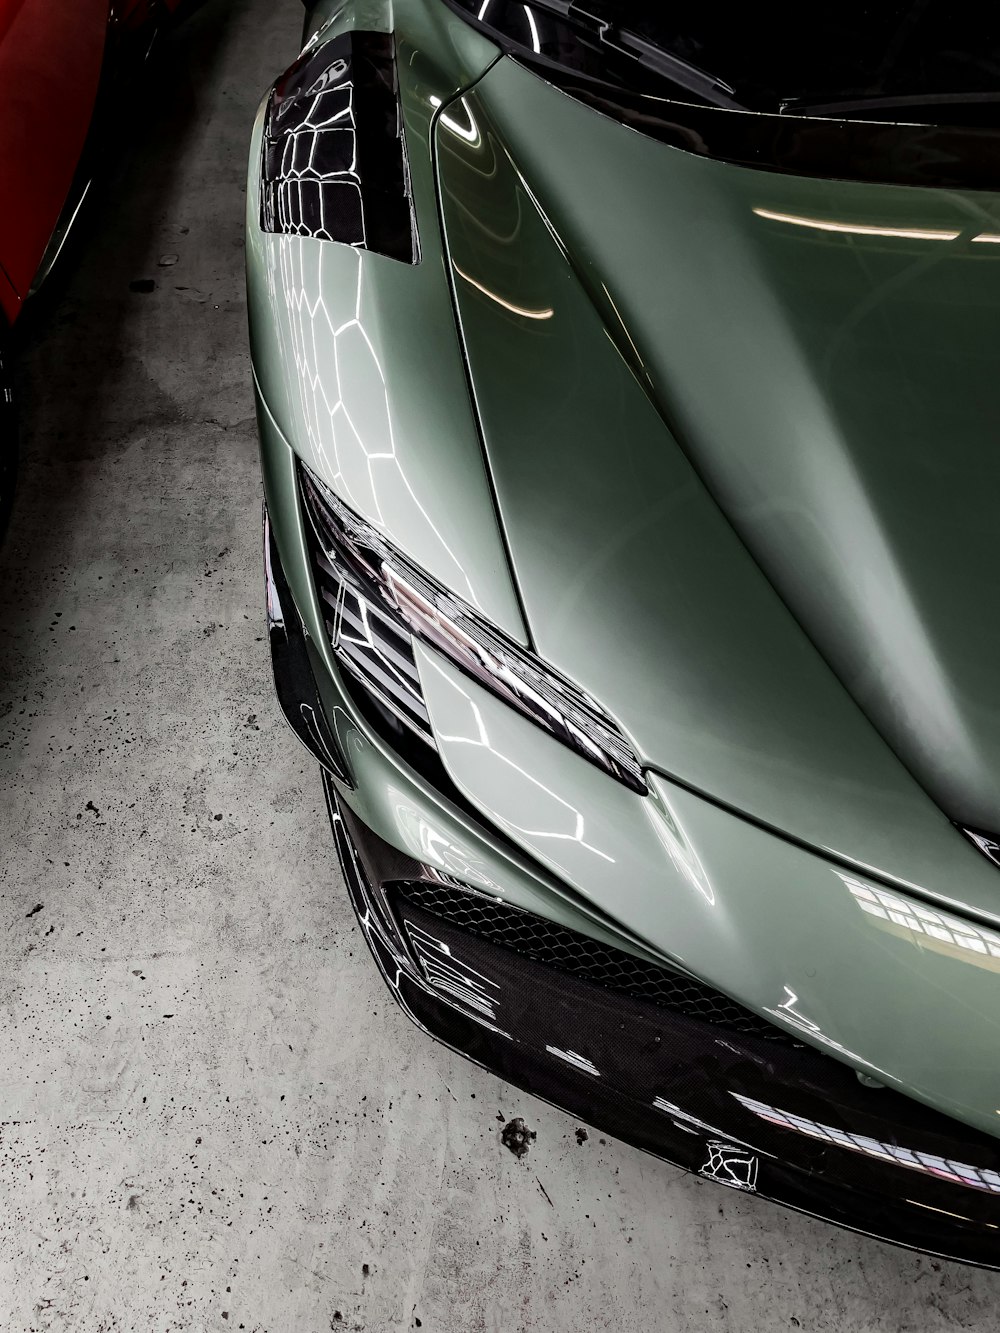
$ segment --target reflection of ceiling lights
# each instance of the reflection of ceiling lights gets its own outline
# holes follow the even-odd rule
[[[560,1059],[578,1069],[593,1076],[600,1077],[600,1071],[588,1058],[573,1051],[560,1049],[548,1044],[545,1050],[550,1054]]]
[[[546,320],[552,318],[555,312],[553,308],[533,309],[519,306],[508,301],[481,283],[476,280],[463,270],[453,260],[453,265],[456,272],[461,278],[478,291],[493,301],[512,313],[533,320]]]
[[[533,13],[528,5],[522,6],[530,29],[532,45],[535,52],[540,53],[541,49],[538,32]]]
[[[985,833],[979,832],[973,829],[962,827],[961,830],[984,855],[995,865],[1000,866],[1000,843],[997,838]],[[995,238],[1000,242],[1000,237]]]
[[[828,232],[907,239],[951,241],[957,239],[962,232],[955,230],[901,228],[833,221],[783,213],[756,207],[752,211],[758,216],[767,219]]]
[[[465,100],[450,104],[464,110],[469,119],[469,127],[464,126],[452,116],[442,110],[440,119],[442,124],[459,137],[472,144],[478,146],[480,139],[478,127],[470,110]],[[429,105],[437,112],[444,104],[439,96],[432,94],[428,97]]]
[[[760,207],[753,207],[753,213],[762,218],[787,224],[826,232],[903,239],[954,241],[962,235],[961,230],[922,228],[904,228],[827,220],[780,212]],[[1000,244],[1000,233],[982,232],[970,238],[972,242]]]
[[[1000,1173],[991,1169],[982,1169],[933,1154],[912,1150],[863,1135],[853,1134],[777,1108],[734,1092],[732,1096],[748,1110],[767,1122],[856,1153],[891,1164],[898,1165],[958,1185],[1000,1195]]]
[[[676,1126],[692,1134],[702,1131],[724,1138],[732,1138],[729,1134],[687,1112],[675,1104],[657,1095],[653,1103],[654,1108],[671,1116]],[[745,1149],[751,1146],[739,1140],[734,1141]],[[772,1154],[761,1154],[768,1156]]]
[[[895,926],[923,939],[913,941],[942,952],[963,951],[958,955],[968,961],[990,966],[989,960],[1000,960],[1000,935],[903,899],[888,891],[865,884],[849,876],[835,872],[849,890],[861,910],[889,926]]]

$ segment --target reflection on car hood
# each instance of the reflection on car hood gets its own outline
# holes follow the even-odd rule
[[[650,764],[793,836],[996,918],[1000,897],[996,870],[965,846],[948,819],[988,828],[1000,825],[1000,711],[993,702],[1000,627],[988,611],[1000,540],[993,509],[1000,479],[998,367],[989,314],[1000,302],[1000,197],[810,180],[727,166],[670,149],[614,124],[506,59],[438,119],[440,186],[457,303],[496,493],[537,651],[594,693],[621,720]]]

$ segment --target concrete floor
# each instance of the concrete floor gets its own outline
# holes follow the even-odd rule
[[[263,634],[258,471],[245,332],[242,214],[246,143],[258,96],[294,53],[302,11],[295,0],[212,2],[167,44],[153,122],[98,208],[58,301],[39,319],[23,360],[24,470],[13,526],[0,560],[8,607],[0,637],[0,779],[3,825],[0,1021],[4,1051],[0,1121],[0,1330],[252,1330],[284,1333],[350,1329],[469,1333],[473,1330],[933,1330],[995,1328],[1000,1279],[896,1251],[702,1183],[597,1134],[578,1144],[575,1121],[512,1090],[422,1038],[390,1003],[355,927],[335,863],[317,773],[277,716]],[[519,1162],[499,1144],[500,1121],[518,1113],[538,1132],[532,1153]],[[133,292],[129,283],[152,277],[155,291]]]

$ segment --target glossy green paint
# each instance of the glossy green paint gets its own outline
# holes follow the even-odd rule
[[[511,842],[506,842],[444,797],[404,762],[374,734],[345,690],[330,648],[308,561],[303,517],[298,498],[294,454],[258,397],[258,412],[264,492],[273,534],[296,607],[305,627],[309,652],[325,711],[351,776],[351,785],[338,784],[339,797],[363,822],[387,842],[424,863],[522,907],[653,961],[660,956],[638,935],[621,926],[613,909],[607,911],[553,876]]]
[[[497,52],[483,41],[479,64],[457,64],[450,35],[457,24],[464,39],[470,31],[443,6],[426,9],[425,23],[399,33],[397,61],[412,185],[420,233],[421,263],[414,265],[309,238],[264,234],[258,223],[261,111],[253,134],[247,204],[248,296],[252,351],[259,392],[285,438],[320,476],[372,524],[385,530],[414,559],[520,641],[526,636],[502,544],[473,416],[444,267],[429,136],[434,109],[453,95],[457,80],[474,78]],[[350,11],[322,29],[326,41],[349,26]]]
[[[763,330],[786,298],[753,246],[732,176],[759,177],[654,146],[576,105],[505,61],[437,0],[409,0],[406,5],[320,6],[319,41],[359,23],[394,29],[423,260],[415,268],[327,243],[261,235],[257,222],[260,121],[254,135],[248,196],[248,283],[265,491],[280,556],[307,633],[321,697],[354,779],[339,795],[386,842],[523,906],[647,956],[668,958],[849,1063],[995,1134],[997,977],[992,960],[929,943],[921,900],[956,906],[989,921],[1000,919],[1000,877],[957,833],[879,733],[871,698],[840,683],[816,617],[771,570],[762,538],[787,512],[813,533],[820,522],[797,491],[783,492],[797,458],[760,455],[769,494],[741,505],[719,480],[726,462],[745,480],[757,476],[759,433],[719,433],[720,466],[690,427],[696,405],[740,419],[770,401],[796,425],[806,358],[758,347],[751,330],[718,329],[734,273],[759,296],[756,319]],[[443,759],[482,822],[438,794],[369,730],[340,684],[317,605],[295,486],[296,455],[422,566],[522,641],[528,640],[611,709],[655,768],[647,799],[633,795],[498,703],[428,650],[417,654]],[[913,888],[898,897],[902,927],[858,905],[883,882]],[[440,128],[442,206],[457,272],[442,247],[433,153],[435,120]],[[690,326],[687,396],[667,373]],[[731,383],[741,357],[756,367],[752,385]],[[817,849],[806,849],[732,811],[740,811]],[[707,312],[699,325],[688,308],[703,288]],[[462,339],[471,361],[477,398],[470,402]],[[712,189],[696,184],[695,168],[712,168]]]
[[[531,214],[539,208],[566,251],[598,321],[630,361],[646,391],[773,585],[892,749],[953,820],[988,829],[1000,827],[1000,619],[993,613],[1000,551],[1000,314],[1000,195],[807,179],[734,167],[656,144],[577,103],[510,61],[502,61],[474,89],[501,176],[516,169],[534,198],[530,204],[482,171],[491,154],[439,130],[450,231],[485,285],[507,291],[521,278],[534,303],[550,306],[564,266]],[[561,352],[556,320],[511,331],[510,359],[543,358],[553,384],[549,415],[606,373],[606,336],[565,329]],[[653,508],[665,481],[646,458],[657,446],[634,443],[632,417],[642,432],[644,409],[622,403],[612,442],[577,433],[551,471],[570,462],[621,487],[618,469],[631,469],[634,490],[653,489],[645,507],[629,504],[635,525],[657,523]],[[784,732],[798,728],[799,705],[822,712],[831,731],[840,720],[808,672],[789,694]],[[514,478],[510,520],[518,573],[549,555],[537,537],[521,545],[523,487]],[[642,597],[649,582],[675,576],[654,539],[645,561],[636,559],[625,597]],[[768,652],[781,659],[785,651],[763,621],[748,647],[736,625],[732,648],[750,669]],[[689,778],[686,754],[649,725],[656,761]],[[554,586],[537,607],[537,618],[551,626],[566,608],[566,595]],[[485,395],[495,388],[494,344],[473,362]],[[520,211],[516,236],[489,225],[498,202]],[[508,468],[506,439],[489,445],[497,476]],[[564,497],[551,488],[551,519],[562,531]],[[751,678],[746,703],[758,720],[772,718],[754,699]],[[774,664],[777,677],[800,672],[790,656]],[[458,284],[463,313],[474,301],[467,283]],[[525,409],[517,428],[541,435]],[[878,228],[877,234],[822,229],[830,226]],[[494,434],[516,429],[496,420]],[[531,521],[546,523],[539,503]]]
[[[443,760],[459,788],[553,873],[643,937],[662,954],[817,1047],[986,1132],[997,1134],[1000,1081],[996,1052],[1000,1034],[1000,958],[989,957],[984,937],[1000,948],[1000,934],[968,936],[983,952],[968,945],[945,948],[923,926],[947,930],[947,918],[896,894],[897,915],[916,926],[900,928],[860,907],[874,881],[845,873],[818,856],[737,818],[667,780],[653,777],[648,798],[635,795],[545,734],[430,650],[417,649],[421,680]]]
[[[511,102],[540,116],[520,80],[564,112],[606,122],[518,69],[518,98],[512,99],[500,64],[440,120],[438,132],[442,201],[458,309],[495,489],[532,637],[540,655],[589,690],[621,722],[648,763],[766,824],[948,903],[969,906],[990,920],[1000,919],[1000,874],[969,845],[893,752],[752,558],[657,410],[624,326],[612,320],[593,298],[593,288],[629,266],[622,252],[613,271],[577,271],[539,203],[546,184],[523,180],[504,128]],[[646,217],[686,207],[661,200]],[[688,156],[653,144],[669,163]],[[781,402],[780,384],[769,385],[768,400]],[[501,83],[501,111],[495,110],[494,79]],[[612,125],[629,143],[640,136]]]
[[[510,840],[506,842],[441,796],[373,734],[345,692],[328,647],[306,557],[292,451],[263,409],[260,419],[265,496],[286,573],[306,629],[323,702],[352,776],[352,787],[337,784],[340,797],[378,835],[408,854],[520,906],[649,958],[670,960],[847,1063],[993,1134],[996,1130],[997,972],[970,950],[933,953],[929,937],[890,927],[860,909],[845,871],[655,776],[649,799],[635,796],[509,710],[430,650],[418,649],[419,665],[443,758],[455,782]],[[900,896],[909,916],[923,908]]]

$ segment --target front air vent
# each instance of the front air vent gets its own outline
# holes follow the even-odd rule
[[[589,981],[604,988],[629,995],[717,1027],[788,1045],[801,1045],[788,1034],[707,985],[521,909],[483,895],[438,882],[406,882],[391,886],[392,894],[462,930],[554,968]]]

